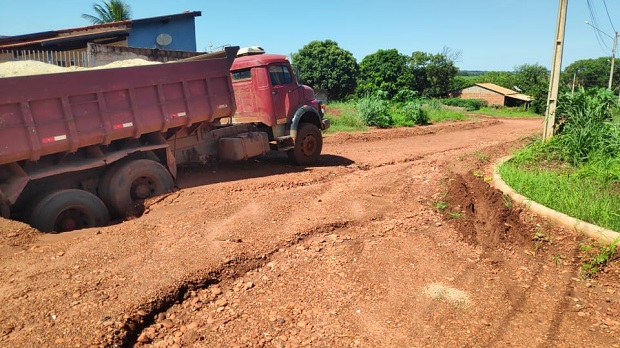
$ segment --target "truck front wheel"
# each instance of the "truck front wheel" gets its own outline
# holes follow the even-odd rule
[[[110,219],[108,211],[104,203],[96,196],[86,191],[77,189],[67,189],[54,192],[42,198],[34,207],[31,212],[29,221],[30,225],[43,232],[63,232],[92,227],[98,227],[107,225]]]
[[[100,182],[99,187],[99,195],[113,214],[122,218],[138,215],[142,212],[138,208],[137,203],[141,202],[145,199],[173,191],[174,187],[174,181],[169,171],[161,164],[152,160],[144,159],[123,162],[112,167],[105,173]]]
[[[322,135],[319,129],[316,125],[309,123],[301,123],[296,136],[294,148],[286,152],[290,160],[295,164],[305,166],[314,164],[318,159],[322,150],[322,141],[323,143]]]

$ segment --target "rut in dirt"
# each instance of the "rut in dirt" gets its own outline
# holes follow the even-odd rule
[[[219,268],[210,272],[201,278],[183,284],[169,291],[167,295],[154,302],[143,305],[134,315],[127,319],[118,335],[122,347],[133,347],[139,344],[149,343],[150,340],[142,340],[142,333],[148,327],[155,324],[158,318],[174,306],[189,301],[200,291],[222,284],[230,284],[247,273],[265,266],[270,261],[271,257],[284,248],[289,248],[302,243],[316,235],[331,233],[336,230],[349,227],[354,224],[350,221],[339,221],[341,222],[327,224],[311,229],[297,233],[295,237],[278,245],[266,254],[258,257],[240,254],[223,263]],[[202,301],[215,302],[219,294],[216,293]],[[236,243],[241,241],[230,240]]]
[[[521,208],[515,208],[511,199],[500,191],[492,187],[473,171],[469,171],[466,175],[455,174],[454,178],[449,179],[447,191],[445,198],[449,206],[444,209],[444,214],[451,222],[463,240],[472,245],[480,245],[489,250],[505,245],[513,245],[523,247],[527,246],[531,241],[529,228],[520,220]]]

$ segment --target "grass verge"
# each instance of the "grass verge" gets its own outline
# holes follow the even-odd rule
[[[548,164],[543,168],[535,164],[518,164],[511,160],[500,166],[499,171],[504,181],[519,193],[539,203],[568,215],[599,226],[616,231],[620,231],[620,187],[612,182],[606,182],[578,174],[578,170],[564,165],[553,166]]]
[[[520,108],[503,108],[505,107],[497,108],[484,107],[474,112],[477,114],[492,116],[498,117],[533,118],[542,118],[542,116],[538,114],[527,111]]]

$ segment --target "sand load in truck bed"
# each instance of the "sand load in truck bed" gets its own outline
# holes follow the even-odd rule
[[[25,76],[56,73],[60,73],[78,71],[116,68],[138,66],[156,64],[161,64],[160,62],[150,61],[142,59],[130,59],[126,60],[121,60],[104,65],[95,67],[80,67],[76,66],[70,67],[63,67],[38,61],[31,60],[17,61],[12,61],[0,63],[0,78],[9,77]]]

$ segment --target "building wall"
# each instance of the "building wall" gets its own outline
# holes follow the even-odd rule
[[[153,49],[130,47],[117,47],[104,45],[88,44],[88,59],[90,67],[105,65],[117,61],[131,59],[142,59],[152,61],[168,62],[191,57],[201,54],[197,52],[176,51],[157,49]]]
[[[196,45],[195,24],[194,17],[189,16],[185,18],[176,18],[157,21],[141,22],[134,22],[128,41],[128,45],[132,47],[153,48],[157,48],[169,50],[196,51]],[[163,47],[158,45],[156,41],[157,36],[163,33],[167,34],[172,37],[172,41],[170,45]]]
[[[492,105],[505,105],[505,96],[496,92],[494,92],[478,86],[471,86],[461,90],[461,91],[455,94],[455,96],[464,99],[479,99],[486,100],[489,106]]]

